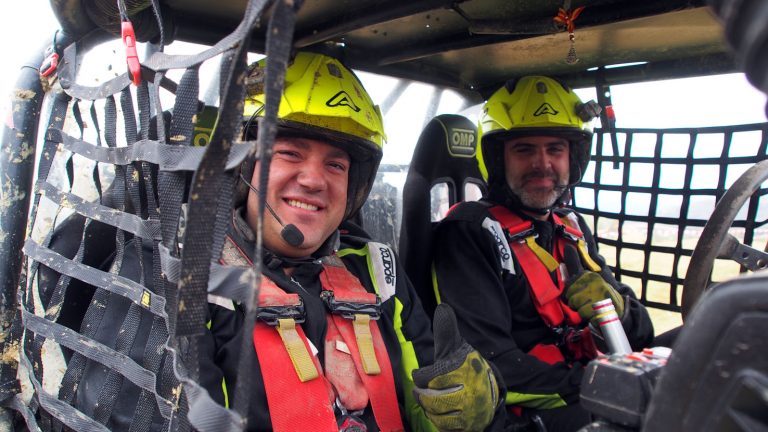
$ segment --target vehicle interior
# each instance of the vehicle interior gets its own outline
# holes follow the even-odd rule
[[[594,369],[595,384],[585,396],[601,430],[755,431],[768,429],[768,346],[763,332],[768,326],[768,197],[768,121],[684,127],[621,127],[611,90],[623,85],[742,73],[756,89],[768,94],[768,3],[761,0],[424,0],[218,0],[50,0],[61,28],[50,30],[51,42],[37,51],[19,75],[1,143],[8,156],[0,161],[3,184],[1,250],[3,357],[0,367],[0,418],[17,430],[108,430],[120,380],[131,381],[140,391],[135,430],[153,430],[153,412],[172,430],[242,430],[242,412],[217,405],[204,391],[183,340],[201,329],[208,291],[248,304],[251,286],[210,282],[233,277],[217,262],[231,206],[232,171],[252,150],[262,156],[271,143],[242,140],[242,75],[248,62],[267,54],[267,107],[279,101],[282,74],[295,50],[329,52],[357,71],[384,115],[388,138],[374,188],[355,222],[375,239],[393,246],[428,311],[435,307],[430,272],[430,232],[454,203],[480,199],[487,188],[476,162],[477,118],[482,102],[508,80],[531,74],[549,75],[595,99],[603,109],[594,132],[592,160],[580,184],[572,188],[572,207],[587,218],[603,255],[619,281],[630,285],[652,314],[658,333],[683,325],[669,358],[644,381],[615,390],[627,381],[627,368]],[[84,368],[95,361],[115,374],[98,394],[100,410],[83,414],[72,405]],[[138,283],[120,275],[120,260],[140,251],[125,247],[130,238],[153,245]],[[125,334],[112,347],[94,342],[90,323],[115,318]],[[151,334],[137,334],[137,311],[150,311],[155,320]],[[146,365],[130,360],[134,349],[164,352]],[[125,302],[125,318],[103,317],[106,302]],[[276,114],[268,109],[261,125],[274,125]],[[157,290],[146,289],[145,278],[155,278]],[[684,104],[673,95],[658,104]]]

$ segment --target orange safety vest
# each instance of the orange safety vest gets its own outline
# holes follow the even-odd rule
[[[529,283],[531,294],[537,311],[547,325],[561,333],[563,343],[575,359],[591,359],[597,356],[597,350],[588,328],[577,330],[573,328],[581,323],[582,318],[561,299],[565,286],[560,266],[566,242],[575,243],[582,259],[587,268],[592,271],[601,271],[600,267],[589,255],[583,233],[579,230],[563,222],[556,214],[552,214],[558,235],[554,235],[554,257],[535,242],[536,234],[531,221],[523,219],[503,206],[489,207],[489,212],[502,226],[507,231],[510,247]],[[558,346],[551,344],[538,344],[528,353],[550,364],[566,361]],[[556,276],[557,284],[551,278],[553,272]]]
[[[322,286],[321,297],[328,308],[325,347],[325,370],[321,365],[300,325],[304,318],[303,303],[298,294],[285,292],[267,277],[263,277],[259,294],[259,308],[252,338],[262,372],[273,430],[277,432],[305,430],[337,432],[339,428],[334,411],[334,404],[337,399],[346,410],[353,411],[363,410],[370,402],[377,425],[383,431],[404,431],[401,418],[390,360],[379,327],[375,322],[380,316],[380,300],[376,294],[368,292],[354,275],[348,271],[339,257],[333,255],[324,258],[320,281]],[[250,264],[250,259],[227,237],[224,256],[239,262],[224,262],[224,264]]]

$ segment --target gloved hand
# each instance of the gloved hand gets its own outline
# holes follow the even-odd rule
[[[412,371],[415,385],[414,393],[417,401],[433,424],[441,431],[480,431],[490,424],[494,416],[494,412],[500,401],[498,385],[490,364],[460,336],[456,322],[456,318],[452,308],[446,304],[439,304],[434,314],[435,364]]]
[[[623,317],[624,307],[624,301],[621,295],[597,273],[585,270],[582,265],[578,252],[572,245],[566,245],[564,249],[564,261],[569,275],[564,294],[570,307],[578,312],[582,318],[590,321],[595,317],[592,308],[592,303],[611,297],[616,312],[619,317]]]

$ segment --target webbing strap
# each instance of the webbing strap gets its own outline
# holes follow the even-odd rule
[[[347,411],[362,411],[368,406],[370,398],[367,391],[360,377],[348,347],[336,326],[333,316],[329,314],[326,317],[326,329],[324,357],[324,374],[335,393],[335,397]]]
[[[263,220],[265,198],[272,147],[277,129],[277,117],[284,86],[284,79],[290,55],[297,11],[303,1],[276,0],[274,4],[266,33],[267,70],[264,83],[265,97],[265,112],[259,123],[256,153],[261,163],[257,218]],[[238,369],[239,378],[235,390],[234,409],[241,413],[247,412],[249,403],[248,393],[252,384],[253,357],[249,348],[247,338],[243,338]],[[243,323],[246,332],[255,326],[257,307],[254,294],[246,304],[246,314]],[[257,238],[254,254],[254,270],[258,279],[262,272],[262,251],[263,231],[257,228]],[[232,130],[241,121],[242,109],[227,123],[220,118],[215,134],[229,123]],[[240,85],[238,94],[232,101],[233,106],[241,107],[244,88]],[[245,63],[245,52],[241,52],[241,57],[233,56],[231,59]],[[230,80],[243,80],[240,74],[231,74]],[[249,20],[247,31],[255,24],[255,20]],[[224,56],[221,63],[225,63],[229,60]],[[245,39],[239,46],[246,46]],[[262,1],[262,8],[266,6]],[[225,85],[232,85],[227,81]]]
[[[566,322],[573,325],[581,322],[580,316],[561,301],[560,297],[564,288],[559,266],[554,258],[536,244],[539,250],[544,253],[555,263],[551,272],[548,267],[535,251],[529,246],[531,242],[535,243],[533,236],[529,236],[523,241],[510,241],[510,246],[525,275],[528,280],[535,306],[542,318],[548,326],[553,327],[559,326]],[[520,217],[502,206],[493,206],[488,210],[505,228],[520,226],[523,221]],[[556,286],[552,278],[552,270],[556,275],[558,283]],[[555,244],[562,243],[561,238],[555,237]],[[509,232],[510,236],[515,236],[516,232]]]
[[[355,314],[353,321],[353,330],[358,347],[360,357],[364,372],[368,375],[377,375],[381,373],[381,369],[376,358],[373,338],[371,330],[371,320],[369,315],[361,314]]]
[[[582,261],[587,267],[590,270],[594,272],[601,272],[601,267],[593,260],[588,251],[584,235],[579,229],[574,226],[571,226],[571,219],[567,218],[563,220],[555,214],[553,214],[553,219],[557,225],[562,227],[566,235],[576,242],[577,250],[579,251]],[[559,252],[563,257],[563,252],[562,247],[564,247],[561,241],[561,248]]]
[[[538,257],[532,250],[521,243],[518,242],[511,244],[512,250],[519,262],[527,278],[533,294],[535,306],[544,320],[550,326],[558,326],[562,324],[566,317],[563,308],[560,304],[559,298],[562,291],[562,287],[556,287],[551,278],[551,274]],[[570,323],[573,324],[580,321],[577,320]]]
[[[276,327],[294,367],[299,380],[303,383],[317,378],[319,374],[306,345],[304,341],[299,334],[297,325],[295,320],[286,318],[280,318]]]
[[[178,256],[179,252],[178,241],[178,228],[184,191],[187,181],[185,173],[165,170],[161,167],[158,174],[159,211],[162,228],[162,244],[174,256]],[[174,138],[169,140],[170,144],[169,148],[178,149],[189,149],[191,142],[191,133],[193,128],[192,119],[197,99],[198,86],[197,68],[185,71],[179,86],[181,93],[177,97],[174,107],[174,117],[171,121],[170,130],[170,136]],[[181,284],[168,284],[164,281],[169,302],[169,334],[175,333]],[[191,367],[192,378],[197,379],[197,359],[193,359]],[[193,341],[191,348],[194,352],[195,346]],[[175,118],[177,109],[179,118]]]
[[[376,295],[368,292],[361,286],[359,281],[345,269],[326,264],[320,276],[324,289],[333,292],[336,301],[374,305],[378,302]],[[358,347],[358,351],[365,374],[370,375],[377,375],[381,373],[381,369],[376,357],[375,348],[371,328],[376,323],[371,323],[370,315],[356,313],[351,316],[353,333]],[[340,327],[349,327],[348,318],[334,314],[334,320]]]
[[[341,335],[348,347],[360,377],[368,393],[373,411],[377,424],[382,431],[398,431],[403,430],[402,420],[400,415],[391,363],[378,325],[367,317],[358,319],[358,313],[354,319],[355,323],[353,328],[352,321],[334,313],[333,320]],[[344,298],[351,298],[370,295],[360,283],[360,281],[345,268],[326,264],[320,276],[324,290],[333,291],[334,295]],[[379,368],[378,374],[374,368],[372,362],[374,358]],[[366,361],[369,365],[364,365],[363,355],[371,356]]]
[[[193,171],[197,169],[205,151],[205,147],[184,147],[176,145],[164,144],[157,140],[142,139],[127,147],[108,148],[104,147],[98,147],[79,138],[73,137],[60,130],[47,130],[46,138],[53,143],[61,143],[62,149],[84,156],[97,162],[106,163],[119,166],[139,161],[143,161],[156,164],[161,171]],[[227,170],[237,167],[247,155],[249,150],[248,145],[234,145],[225,165]]]
[[[262,373],[273,430],[277,432],[308,430],[330,432],[338,431],[333,407],[329,398],[327,385],[324,376],[302,381],[295,368],[295,363],[288,350],[275,349],[275,347],[285,344],[280,334],[265,323],[259,322],[254,328],[252,342],[255,347]],[[306,337],[299,325],[295,331],[306,353],[310,350]]]
[[[159,221],[151,220],[144,220],[133,214],[127,213],[85,200],[74,194],[61,191],[53,185],[47,182],[41,182],[36,184],[37,193],[41,196],[44,196],[58,205],[62,207],[71,209],[91,220],[95,220],[115,227],[139,237],[150,239],[160,239],[160,226]]]
[[[275,327],[280,337],[294,367],[296,374],[302,383],[317,378],[319,374],[319,367],[309,349],[305,338],[300,337],[300,327],[293,318],[279,317]],[[296,306],[302,304],[298,294],[287,293],[281,289],[271,280],[263,277],[259,293],[259,306],[261,310],[270,307]],[[272,351],[275,347],[256,345],[257,354],[260,350]],[[269,371],[272,365],[269,363],[265,365],[264,371]],[[269,326],[261,321],[256,327]]]
[[[117,401],[118,394],[123,383],[123,377],[115,368],[110,368],[105,379],[99,389],[93,391],[98,393],[92,416],[94,420],[105,425],[110,418]],[[115,344],[115,352],[126,356],[132,346],[139,329],[141,311],[136,303],[132,303],[123,319]],[[138,189],[131,195],[130,186],[130,181],[127,175],[131,167],[115,167],[115,176],[113,185],[115,206],[119,212],[124,212],[132,195],[138,196]],[[116,125],[117,111],[114,96],[110,95],[106,98],[105,111],[105,124],[104,135],[107,147],[116,147]],[[117,228],[115,242],[116,248],[115,255],[109,272],[114,275],[119,275],[125,256],[125,232]],[[100,128],[94,101],[90,108],[91,120],[95,126],[96,132],[97,147],[102,147]],[[92,176],[98,186],[100,185],[98,169],[96,163],[93,168]],[[116,301],[115,296],[106,296],[105,308]],[[144,281],[141,277],[138,282],[141,287],[145,286]],[[98,194],[102,196],[100,189]],[[85,223],[90,223],[90,219]]]
[[[534,236],[527,236],[524,240],[529,249],[533,252],[540,261],[546,268],[549,273],[553,272],[557,269],[559,265],[557,261],[547,252],[540,246],[536,242]]]

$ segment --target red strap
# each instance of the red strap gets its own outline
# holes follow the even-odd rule
[[[317,378],[304,382],[300,381],[290,358],[276,329],[258,320],[254,328],[253,341],[261,369],[273,430],[277,432],[284,432],[300,430],[312,430],[332,432],[338,431],[332,402],[329,397],[328,384],[322,374]],[[281,291],[286,297],[290,297],[266,277],[262,279],[261,292],[273,298],[278,298]],[[308,341],[301,327],[297,325],[297,331],[307,350],[311,353]],[[321,369],[316,356],[312,356],[319,371]]]
[[[552,326],[560,326],[565,320],[570,324],[578,324],[581,320],[578,314],[562,302],[560,298],[564,285],[560,272],[556,270],[558,283],[557,287],[551,277],[550,273],[538,257],[524,242],[512,242],[510,246],[528,280],[537,310],[547,325]],[[489,209],[490,213],[494,216],[511,235],[524,232],[521,228],[532,225],[530,221],[525,221],[519,216],[501,206],[494,206]],[[563,249],[561,238],[555,238],[556,245],[555,250]]]
[[[368,393],[360,377],[349,347],[339,347],[340,343],[346,345],[330,313],[327,317],[327,325],[324,355],[325,376],[331,384],[343,406],[349,411],[358,411],[366,408],[370,400]]]
[[[333,408],[328,398],[325,380],[322,376],[303,383],[299,380],[286,349],[275,349],[283,345],[278,332],[272,327],[258,321],[254,328],[253,340],[261,367],[273,430],[277,432],[303,430],[312,430],[334,432],[338,431]],[[307,339],[299,326],[298,331],[305,341]]]
[[[557,215],[552,213],[553,220],[557,226],[562,226],[564,230],[573,236],[579,238],[583,238],[584,236],[583,232],[567,223],[566,223]]]
[[[377,424],[382,431],[400,431],[404,430],[399,410],[391,363],[378,325],[373,320],[369,323],[374,343],[376,358],[381,369],[380,375],[369,375],[365,373],[351,321],[335,313],[332,318],[340,334],[349,348],[358,373],[369,395],[373,411]],[[323,288],[334,292],[334,296],[340,298],[361,298],[375,301],[375,295],[367,292],[358,279],[345,268],[331,265],[324,265],[324,269],[320,276]]]
[[[324,376],[302,383],[297,375],[290,358],[276,329],[258,321],[254,327],[253,338],[263,377],[273,428],[276,432],[299,430],[338,431],[329,391],[334,393]],[[368,394],[376,421],[381,431],[404,431],[402,423],[391,364],[379,327],[373,322],[369,323],[376,355],[381,371],[379,375],[369,375],[364,372],[351,320],[346,319],[338,315],[329,318],[335,325],[330,335],[338,331],[350,351],[357,372]],[[362,303],[376,303],[376,294],[367,292],[358,279],[347,270],[342,266],[324,265],[324,270],[320,275],[322,288],[333,292],[337,300]],[[259,305],[291,305],[296,303],[298,295],[285,292],[264,276],[259,297]],[[250,261],[231,239],[227,238],[221,262]],[[297,325],[297,331],[309,351],[308,341],[301,327]],[[319,370],[323,371],[316,356],[312,356]],[[227,250],[230,256],[224,257]]]
[[[544,362],[551,365],[555,364],[559,362],[565,362],[565,359],[562,353],[558,347],[552,344],[538,344],[526,354],[531,355]]]

